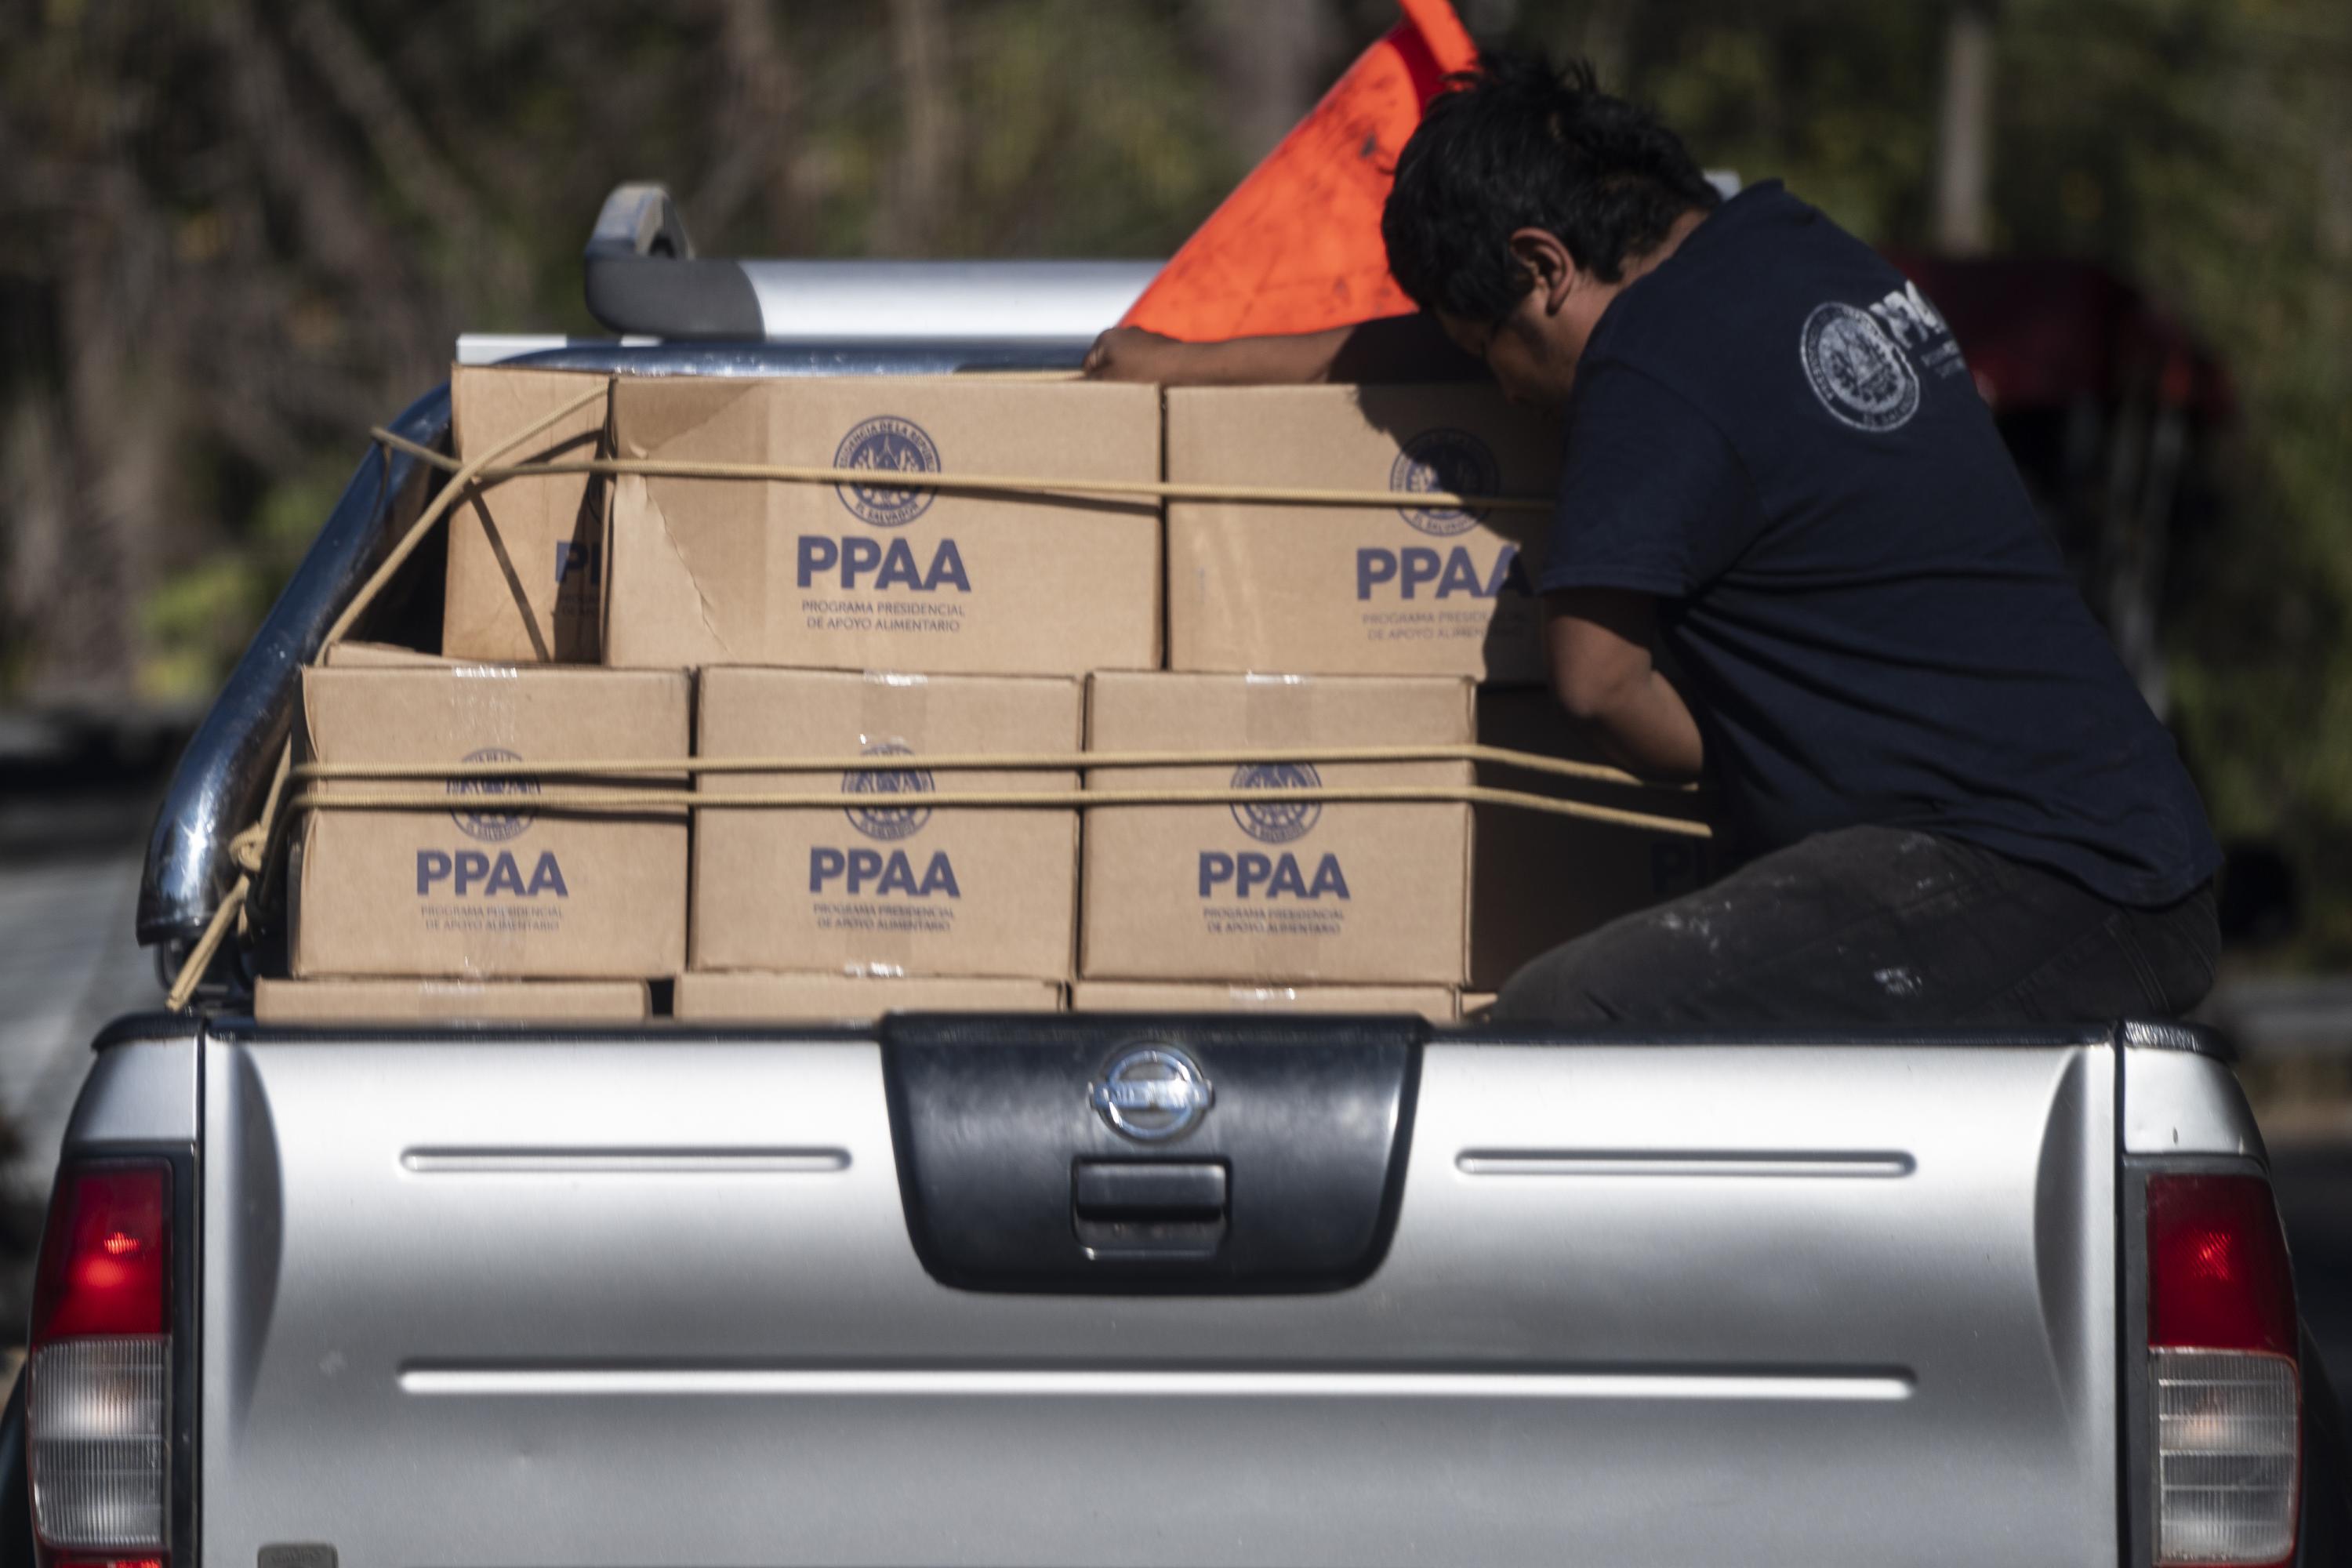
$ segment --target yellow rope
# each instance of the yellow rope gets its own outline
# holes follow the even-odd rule
[[[1162,500],[1248,504],[1393,508],[1399,506],[1471,510],[1549,511],[1554,502],[1547,499],[1441,491],[1403,491],[1145,480],[1087,479],[1036,476],[939,473],[902,474],[833,467],[641,458],[567,459],[481,468],[469,477],[485,486],[514,478],[570,474],[593,474],[855,485],[986,494],[1076,493]],[[379,428],[371,433],[378,440],[426,460],[452,461]]]
[[[241,922],[256,881],[271,861],[280,837],[278,806],[291,764],[291,739],[281,751],[275,776],[257,820],[232,841],[232,851],[241,874],[224,897],[166,993],[167,1008],[177,1013],[186,1007],[226,936],[232,918]],[[497,458],[609,395],[602,382],[597,389],[552,412],[467,463],[447,470],[453,476],[356,593],[325,634],[320,652],[341,641],[378,593],[470,486],[473,476]],[[396,437],[392,444],[414,453],[425,450]],[[446,467],[440,454],[431,454],[432,467]]]
[[[565,419],[608,396],[607,385],[600,382],[595,391],[585,394],[537,420],[524,429],[464,463],[432,453],[426,459],[435,467],[445,467],[451,479],[361,587],[328,631],[321,644],[321,652],[341,641],[353,623],[425,537],[492,461]],[[394,437],[390,443],[413,456],[423,456],[429,450]],[[378,430],[372,433],[381,440],[391,433]]]
[[[305,791],[289,802],[288,816],[318,809],[620,814],[668,812],[686,809],[1057,809],[1297,802],[1487,805],[1596,821],[1692,837],[1713,837],[1705,823],[1486,786],[1367,784],[1256,789],[1238,787],[1048,790],[944,790],[877,796],[802,791],[726,793],[629,786],[603,789],[572,787],[492,795],[416,789]]]
[[[215,909],[206,927],[182,966],[165,997],[167,1011],[184,1011],[226,935],[231,922],[242,910],[251,885],[249,878],[241,875]]]
[[[644,760],[531,764],[292,764],[289,741],[257,821],[231,842],[240,875],[218,905],[166,994],[173,1012],[185,1008],[234,922],[242,924],[253,885],[273,865],[288,823],[315,809],[448,810],[456,804],[448,791],[310,791],[283,799],[289,781],[379,780],[834,772],[904,768],[905,757]],[[320,652],[338,644],[430,531],[469,490],[518,477],[592,474],[867,485],[890,478],[872,470],[826,467],[605,458],[498,465],[497,459],[609,395],[609,382],[599,385],[473,458],[460,460],[377,426],[373,440],[449,475],[442,489],[352,596],[323,637]],[[938,791],[894,809],[1084,807],[1329,801],[1494,805],[1695,837],[1712,837],[1706,824],[1485,786],[1366,785],[1251,790],[1231,788],[1048,791]],[[925,769],[1105,769],[1283,762],[1328,763],[1467,761],[1614,784],[1651,784],[1615,769],[1485,746],[1296,748],[1218,752],[932,756],[920,759]],[[1465,494],[941,473],[901,488],[986,494],[1077,493],[1202,502],[1543,511],[1548,499]],[[561,789],[529,795],[531,812],[844,807],[842,795],[789,791],[717,795],[687,789]]]
[[[300,763],[291,771],[297,780],[364,779],[373,781],[649,776],[681,773],[701,775],[966,770],[1007,772],[1104,770],[1260,763],[1352,764],[1467,762],[1590,782],[1671,792],[1696,793],[1695,784],[1644,779],[1612,767],[1479,744],[1337,747],[1261,747],[1209,750],[1006,753],[863,754],[808,757],[718,757],[528,762]]]

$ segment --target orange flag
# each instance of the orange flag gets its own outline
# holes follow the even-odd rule
[[[1311,112],[1272,151],[1176,253],[1130,309],[1122,322],[1196,342],[1248,335],[1307,332],[1415,310],[1388,272],[1379,226],[1397,156],[1446,75],[1475,64],[1475,47],[1446,0],[1401,0],[1404,20],[1359,58]]]

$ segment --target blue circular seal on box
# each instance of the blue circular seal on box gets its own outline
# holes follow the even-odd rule
[[[924,513],[933,500],[933,490],[903,488],[878,482],[898,476],[939,472],[941,465],[936,446],[921,426],[898,416],[883,416],[863,421],[850,430],[835,450],[834,468],[874,471],[877,483],[852,482],[836,486],[837,494],[846,508],[866,523],[884,528],[900,527]]]
[[[1490,448],[1475,435],[1448,427],[1423,432],[1406,444],[1391,465],[1390,489],[1407,494],[1440,491],[1466,495],[1494,495],[1500,489],[1499,466]],[[1470,531],[1485,517],[1485,511],[1438,507],[1400,507],[1400,513],[1413,528],[1434,536],[1451,536]]]
[[[1238,826],[1254,839],[1271,844],[1289,843],[1305,836],[1320,817],[1320,802],[1276,799],[1264,804],[1234,803],[1230,809]],[[1284,789],[1320,787],[1322,780],[1311,765],[1290,763],[1244,764],[1233,775],[1232,787],[1238,789]]]
[[[845,814],[854,826],[869,837],[888,842],[910,837],[927,823],[932,812],[927,807],[890,807],[850,806]],[[932,775],[925,770],[859,770],[844,774],[844,793],[860,795],[887,795],[932,793],[935,787]],[[910,748],[897,742],[884,742],[866,747],[865,755],[910,755]]]
[[[451,812],[452,822],[465,834],[478,840],[496,843],[513,839],[528,829],[534,820],[533,814],[526,810],[497,811],[461,809]],[[478,777],[449,780],[446,792],[459,796],[538,795],[541,788],[536,780],[516,777]],[[521,762],[517,752],[491,746],[468,752],[462,761],[470,763]]]

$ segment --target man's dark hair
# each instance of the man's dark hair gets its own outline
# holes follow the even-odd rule
[[[1559,69],[1538,56],[1485,54],[1477,69],[1450,78],[1401,153],[1381,225],[1391,272],[1419,305],[1481,324],[1502,321],[1529,290],[1533,280],[1507,247],[1512,232],[1532,226],[1555,234],[1581,268],[1607,283],[1620,279],[1624,263],[1660,244],[1682,212],[1715,207],[1720,198],[1678,138],[1645,109],[1598,90],[1591,66],[1578,59]]]

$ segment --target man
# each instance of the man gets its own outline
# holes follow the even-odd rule
[[[1383,225],[1391,271],[1424,316],[1311,336],[1191,346],[1127,330],[1106,334],[1088,362],[1095,374],[1178,383],[1386,378],[1440,363],[1431,321],[1518,400],[1561,406],[1568,430],[1558,510],[1539,579],[1557,695],[1614,758],[1652,777],[1711,780],[1746,865],[1709,889],[1607,925],[1535,961],[1507,984],[1496,1011],[1512,1018],[1675,1023],[2000,1023],[2179,1014],[2208,990],[2218,944],[2210,881],[2220,858],[2186,770],[2063,571],[1944,321],[1895,268],[1774,182],[1721,202],[1675,135],[1639,109],[1597,91],[1590,68],[1494,58],[1438,98],[1402,154]]]

